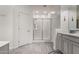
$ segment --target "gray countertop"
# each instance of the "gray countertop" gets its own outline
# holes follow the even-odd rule
[[[57,32],[64,35],[66,35],[75,37],[79,37],[79,34],[77,33],[69,33]]]

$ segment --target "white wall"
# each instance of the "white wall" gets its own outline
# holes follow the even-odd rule
[[[0,6],[0,40],[3,41],[8,41],[12,42],[13,38],[13,33],[12,35],[13,31],[13,25],[12,12],[12,7],[10,6]],[[11,42],[10,44],[10,48],[12,46]]]
[[[76,13],[77,15],[76,10],[76,6],[70,5],[66,6],[61,6],[61,28],[63,32],[69,32],[71,30],[75,30],[76,28]],[[72,20],[73,18],[73,22]],[[64,21],[64,19],[65,19],[65,20]]]
[[[56,41],[56,35],[57,37],[56,29],[60,29],[60,15],[56,15],[56,17],[54,18],[52,18],[52,41],[54,45],[53,46],[54,50],[55,49]]]
[[[62,32],[68,32],[69,30],[68,31],[69,27],[68,29],[69,24],[68,26],[68,18],[69,20],[68,16],[69,16],[68,6],[61,6],[61,11],[60,9],[61,15],[60,13],[61,17],[60,15],[61,22],[61,26]]]
[[[33,32],[32,34],[33,30],[32,26],[33,28],[32,21],[32,16],[31,18],[32,13],[31,15],[32,11],[31,6],[9,6],[5,5],[7,6],[0,6],[0,40],[3,41],[10,41],[10,49],[12,49],[18,47],[18,16],[20,12],[21,12],[25,13],[29,15],[30,16],[26,18],[30,18],[25,20],[27,20],[26,23],[28,26],[26,26],[27,31],[26,29],[26,31],[28,34],[26,36],[27,43],[25,44],[29,43],[33,42],[32,41],[33,36],[32,38],[33,34]],[[30,31],[29,33],[27,32]]]

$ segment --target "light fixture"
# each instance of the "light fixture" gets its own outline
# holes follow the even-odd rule
[[[51,15],[49,13],[47,17],[50,18],[51,18]]]
[[[45,18],[45,15],[41,15],[41,18]]]
[[[43,7],[47,7],[47,5],[43,5]]]
[[[39,11],[34,12],[37,13],[39,13]]]
[[[43,11],[44,14],[48,13],[46,12],[48,11]]]
[[[36,18],[40,18],[40,16],[38,15],[36,15]]]
[[[38,15],[33,15],[33,18],[40,18],[40,16]]]
[[[53,11],[49,13],[54,14],[55,14],[55,11]]]

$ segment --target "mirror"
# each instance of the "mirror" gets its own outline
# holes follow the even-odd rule
[[[76,24],[76,28],[79,29],[79,5],[77,5],[77,17]]]

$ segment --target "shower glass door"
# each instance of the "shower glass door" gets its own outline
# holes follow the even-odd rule
[[[33,37],[35,38],[32,39],[37,40],[42,40],[42,19],[36,19],[35,17],[34,21],[34,25],[33,23],[34,27],[34,30],[33,35],[34,33]]]
[[[44,19],[43,20],[43,40],[50,40],[50,19],[46,18]]]
[[[50,40],[50,19],[48,18],[41,18],[37,19],[34,19],[34,25],[33,38],[35,40]]]

